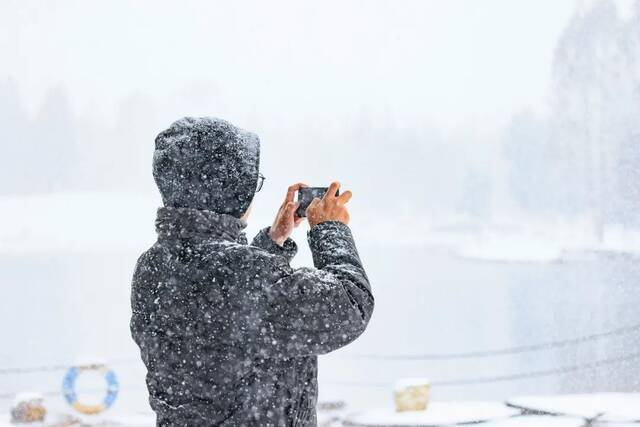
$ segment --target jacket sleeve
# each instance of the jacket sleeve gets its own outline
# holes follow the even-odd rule
[[[339,222],[330,221],[315,225],[308,234],[308,238],[316,268],[288,269],[279,281],[265,285],[264,302],[264,316],[257,332],[256,351],[263,357],[291,357],[324,354],[344,346],[356,339],[365,329],[370,319],[374,306],[374,300],[368,279],[361,262],[349,227]]]
[[[250,245],[258,247],[274,255],[280,255],[286,258],[289,263],[296,254],[298,249],[295,241],[290,238],[287,238],[283,246],[281,247],[272,240],[268,233],[269,233],[270,227],[266,227],[259,231]]]

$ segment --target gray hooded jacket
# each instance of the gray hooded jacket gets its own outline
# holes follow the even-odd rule
[[[139,258],[133,278],[131,331],[147,369],[147,384],[151,407],[157,413],[157,426],[316,426],[317,380],[317,355],[335,350],[353,341],[364,331],[372,314],[374,300],[349,228],[340,222],[324,222],[313,227],[307,235],[316,268],[293,269],[288,265],[298,248],[290,238],[281,248],[270,239],[267,228],[260,231],[249,246],[242,230],[245,225],[239,218],[251,203],[256,187],[259,159],[258,137],[221,120],[210,118],[184,118],[157,136],[154,158],[154,175],[166,206],[159,208],[156,223],[158,241]]]

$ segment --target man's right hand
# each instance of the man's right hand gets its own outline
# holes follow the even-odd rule
[[[351,191],[347,191],[338,196],[335,195],[340,186],[340,182],[333,182],[322,199],[316,198],[312,201],[306,211],[306,216],[311,227],[323,222],[330,221],[338,221],[348,225],[350,218],[347,208],[344,205],[351,199],[352,195]]]

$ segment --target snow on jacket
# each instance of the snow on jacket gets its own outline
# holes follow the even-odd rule
[[[372,313],[374,300],[349,227],[339,222],[326,222],[316,225],[307,233],[315,267],[294,269],[288,264],[297,251],[297,245],[289,238],[281,248],[270,239],[267,228],[260,231],[249,246],[243,231],[245,224],[238,218],[251,201],[257,178],[257,138],[217,119],[183,119],[157,137],[155,160],[164,162],[162,167],[154,166],[154,173],[165,204],[158,212],[156,223],[158,241],[139,258],[133,278],[131,331],[147,369],[147,384],[151,407],[157,413],[157,426],[316,426],[317,380],[317,356],[337,349],[356,339],[365,329]],[[235,200],[229,203],[220,195],[197,196],[198,189],[215,187],[192,168],[187,179],[178,171],[190,168],[184,159],[202,161],[189,150],[221,153],[232,151],[231,155],[208,156],[209,162],[224,163],[217,168],[207,165],[208,179],[229,184],[220,188]],[[166,191],[179,191],[181,186],[189,186],[189,195],[173,196]],[[170,162],[165,154],[158,154],[158,147],[175,151]],[[225,126],[225,132],[210,132],[207,127]],[[249,181],[244,183],[229,183],[231,178]],[[194,125],[202,128],[190,134]],[[251,194],[237,195],[251,188]],[[173,139],[168,144],[163,134]]]

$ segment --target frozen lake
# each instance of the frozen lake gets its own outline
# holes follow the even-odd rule
[[[392,405],[393,381],[403,377],[428,377],[435,383],[471,379],[518,375],[569,367],[568,373],[487,383],[433,386],[434,400],[474,400],[503,399],[513,395],[600,391],[637,391],[640,366],[635,359],[601,363],[587,370],[576,365],[628,356],[640,348],[640,331],[636,330],[554,349],[476,358],[398,360],[381,356],[416,356],[428,354],[479,352],[578,338],[640,323],[638,281],[640,274],[637,260],[625,254],[584,253],[556,263],[504,263],[463,259],[442,250],[424,248],[360,245],[361,256],[368,270],[376,298],[376,310],[367,332],[350,347],[320,358],[320,399],[346,399],[352,409]],[[64,370],[55,366],[94,359],[109,361],[121,380],[121,392],[112,410],[118,413],[145,412],[144,371],[128,332],[129,310],[129,280],[137,254],[76,253],[72,254],[5,256],[0,260],[0,298],[3,302],[0,318],[3,328],[0,362],[3,367],[52,365],[52,371],[0,375],[0,391],[3,395],[21,391],[52,392],[47,399],[49,405],[65,407],[60,391]],[[296,264],[309,263],[309,253],[302,249]],[[11,400],[0,399],[0,410],[5,413]]]
[[[640,292],[637,287],[639,272],[637,260],[624,255],[602,254],[585,254],[578,259],[556,263],[513,264],[464,260],[438,251],[392,248],[362,248],[374,284],[377,306],[370,328],[360,340],[340,354],[410,355],[477,352],[541,344],[596,334],[640,322],[638,311]],[[352,393],[344,386],[339,389],[344,396],[358,396],[359,405],[391,403],[391,386],[381,386],[401,377],[425,376],[436,382],[508,376],[545,371],[624,356],[637,351],[640,340],[640,330],[621,334],[556,349],[490,357],[442,360],[342,359],[338,353],[322,359],[321,374],[325,381],[344,379],[382,384],[366,389],[352,386]],[[596,369],[576,370],[565,374],[479,384],[433,386],[434,399],[502,399],[512,395],[525,394],[607,390],[637,391],[638,365],[636,360],[612,364],[603,364]]]

